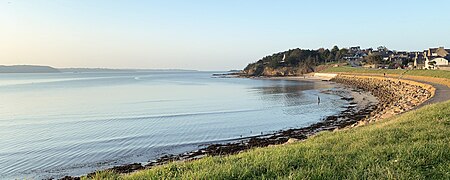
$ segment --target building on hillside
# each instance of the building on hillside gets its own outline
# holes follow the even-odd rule
[[[412,59],[410,55],[411,54],[410,52],[402,51],[394,51],[391,55],[390,53],[387,59],[391,64],[397,64],[398,66],[402,66],[402,67],[412,61]]]
[[[450,50],[448,49],[444,49],[444,47],[441,47],[437,48],[429,48],[429,49],[425,51],[425,59],[424,68],[427,69],[440,69],[440,67],[447,67],[449,66],[450,54]]]
[[[356,46],[354,47],[350,47],[349,49],[349,53],[355,53],[361,50],[360,46]]]
[[[374,50],[370,53],[373,55],[380,55],[385,62],[389,61],[390,59],[390,55],[391,57],[394,53],[393,51],[389,50],[385,47],[383,46],[381,46],[377,48],[379,50]]]
[[[361,62],[363,61],[364,57],[368,56],[367,55],[366,51],[360,48],[360,46],[354,46],[356,47],[351,47],[347,49],[349,50],[348,52],[344,57],[345,60],[347,60],[347,63],[353,67],[356,67],[361,66]]]

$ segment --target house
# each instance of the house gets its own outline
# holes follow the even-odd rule
[[[387,61],[388,60],[392,63],[396,64],[405,65],[412,60],[412,59],[409,52],[403,51],[395,51],[387,57]]]
[[[357,47],[350,47],[349,50],[350,53],[355,53],[361,50],[360,46],[355,46]]]
[[[441,67],[447,67],[449,66],[450,54],[450,50],[443,47],[438,47],[440,48],[429,48],[429,49],[425,51],[425,69],[438,69]]]
[[[361,46],[357,46],[353,47],[350,47],[348,52],[344,58],[344,59],[348,61],[348,63],[352,65],[353,66],[359,66],[360,64],[360,60],[361,62],[363,58],[367,56],[367,54],[364,49],[363,51],[360,47]]]
[[[414,52],[415,56],[413,59],[413,68],[416,69],[424,69],[425,65],[425,53],[423,52]]]
[[[436,63],[433,64],[436,64],[434,65],[438,67],[441,66],[445,66],[449,65],[449,60],[445,59],[446,58],[437,57],[439,58],[435,58],[431,60]]]

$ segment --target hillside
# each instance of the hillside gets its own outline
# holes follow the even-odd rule
[[[323,64],[335,62],[339,62],[348,51],[347,49],[340,49],[336,46],[331,49],[332,50],[322,48],[317,50],[292,49],[287,51],[276,53],[272,55],[263,58],[254,63],[249,64],[244,70],[245,75],[250,76],[291,76],[304,74],[314,72],[316,67],[320,64]]]
[[[57,73],[61,71],[49,66],[44,66],[26,65],[21,65],[5,66],[1,66],[0,64],[0,73]]]

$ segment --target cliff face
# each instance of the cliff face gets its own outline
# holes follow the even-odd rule
[[[295,76],[303,74],[310,72],[309,71],[294,67],[283,67],[277,68],[265,67],[261,68],[263,69],[252,68],[244,70],[244,73],[249,76]]]
[[[252,64],[248,66],[243,71],[246,76],[298,76],[300,75],[309,73],[314,72],[316,67],[312,65],[308,66],[286,67],[277,67],[275,68],[258,64]]]
[[[247,67],[243,72],[246,76],[301,76],[301,75],[313,72],[317,72],[327,68],[331,66],[332,65],[320,65],[316,66],[310,65],[312,66],[292,67],[283,67],[273,68],[265,66],[255,67],[256,66],[252,66],[248,65],[251,67]]]

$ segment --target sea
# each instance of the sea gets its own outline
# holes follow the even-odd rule
[[[194,150],[208,144],[235,141],[239,138],[272,133],[281,130],[308,126],[319,121],[327,116],[339,114],[348,103],[336,95],[324,91],[336,88],[336,84],[324,82],[245,78],[218,78],[212,74],[221,72],[186,71],[155,71],[66,73],[42,73],[0,74],[0,179],[33,179],[60,178],[66,176],[78,176],[110,167],[132,163],[145,163],[167,154],[177,154]],[[318,96],[321,101],[318,105]]]

